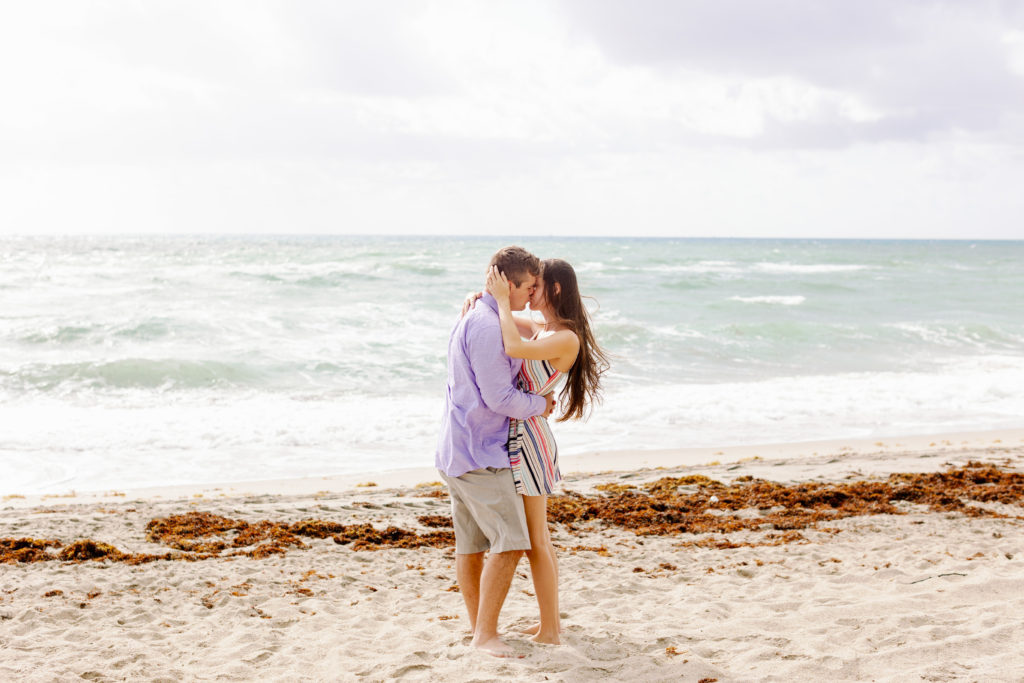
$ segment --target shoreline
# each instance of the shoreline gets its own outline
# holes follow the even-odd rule
[[[909,454],[927,450],[937,453],[954,453],[967,449],[1024,446],[1024,428],[902,436],[841,439],[750,445],[668,449],[603,451],[560,457],[560,467],[566,481],[597,474],[624,474],[653,469],[703,468],[720,469],[757,462],[824,459],[838,457],[873,463],[878,470],[896,471],[884,466],[904,462]],[[0,497],[0,510],[77,504],[116,500],[140,500],[207,499],[264,496],[293,496],[407,488],[441,479],[433,466],[313,477],[139,487],[90,491],[70,491],[59,494],[21,494],[14,492]]]

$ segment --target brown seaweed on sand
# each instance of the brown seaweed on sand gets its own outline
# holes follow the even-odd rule
[[[345,525],[340,523],[316,519],[303,520],[294,523],[274,522],[266,520],[251,523],[241,520],[236,520],[205,512],[192,512],[181,515],[154,519],[147,526],[149,540],[182,549],[193,547],[214,547],[212,543],[199,544],[194,541],[212,536],[223,536],[233,532],[238,532],[229,544],[237,549],[259,543],[255,550],[243,554],[258,558],[285,552],[288,547],[306,547],[299,537],[325,538],[332,537],[337,544],[351,544],[354,550],[374,550],[386,547],[416,548],[425,546],[445,547],[454,543],[453,533],[449,532],[430,532],[422,534],[392,526],[379,530],[368,524]]]
[[[449,528],[453,526],[451,515],[424,515],[417,518],[417,521],[424,526],[434,528]]]
[[[447,490],[443,489],[436,489],[416,494],[414,497],[427,498],[447,498],[448,496]]]
[[[431,547],[440,548],[454,545],[454,533],[450,531],[436,531],[422,534],[392,526],[380,531],[368,524],[350,525],[341,533],[334,536],[335,543],[346,545],[350,543],[353,550],[378,550],[386,547],[407,548]]]
[[[90,539],[81,539],[68,545],[56,554],[47,552],[46,548],[57,548],[63,545],[60,541],[53,539],[18,539],[2,538],[0,542],[0,563],[30,563],[57,560],[79,563],[92,560],[107,560],[123,562],[130,564],[140,564],[162,559],[188,559],[181,556],[173,556],[169,553],[161,555],[126,553],[113,546]]]
[[[549,519],[576,533],[585,525],[600,524],[628,529],[639,535],[720,534],[742,531],[769,530],[756,546],[809,541],[798,531],[811,527],[836,534],[840,530],[818,525],[853,516],[906,513],[906,503],[921,505],[934,512],[954,512],[971,516],[1009,517],[990,504],[1020,505],[1024,500],[1024,474],[972,461],[962,467],[938,473],[895,473],[885,479],[832,483],[803,483],[788,485],[743,476],[728,485],[701,475],[662,478],[637,489],[625,486],[602,486],[602,494],[589,496],[573,493],[548,498]],[[157,555],[132,553],[87,538],[65,545],[54,539],[0,538],[0,563],[20,563],[59,560],[78,562],[107,560],[135,564],[164,560],[194,561],[218,557],[242,555],[257,559],[282,554],[293,548],[308,547],[302,538],[331,539],[356,551],[392,548],[450,548],[455,542],[448,515],[425,515],[418,518],[419,524],[436,529],[425,533],[393,526],[378,529],[369,524],[343,524],[329,520],[309,519],[291,523],[263,520],[251,522],[205,512],[193,512],[152,519],[146,526],[146,539],[177,551]],[[753,544],[724,537],[707,536],[685,541],[682,545],[721,549]],[[574,546],[569,551],[587,550],[607,555],[606,547]]]
[[[180,552],[159,555],[126,553],[111,545],[88,539],[76,540],[58,553],[48,553],[46,548],[63,546],[61,542],[53,539],[0,539],[0,561],[9,563],[60,560],[74,562],[101,560],[138,564],[161,559],[193,561],[222,556],[225,550],[236,549],[228,555],[259,559],[285,553],[291,548],[304,548],[308,546],[299,538],[333,538],[336,544],[349,545],[354,550],[377,550],[390,547],[405,548],[433,547],[442,548],[454,545],[453,531],[431,531],[423,534],[393,526],[379,530],[368,524],[347,525],[326,520],[312,519],[291,523],[263,520],[251,522],[229,518],[207,512],[192,511],[184,514],[152,519],[147,525],[146,540],[165,545]],[[442,526],[445,522],[439,515],[435,525]]]
[[[548,498],[549,519],[576,531],[581,524],[593,522],[630,529],[639,535],[661,535],[723,533],[769,528],[781,531],[793,531],[848,517],[877,514],[903,514],[905,510],[895,505],[901,501],[923,505],[933,512],[956,512],[971,516],[1007,517],[1002,513],[977,505],[983,503],[1021,504],[1024,499],[1024,473],[1005,471],[979,462],[969,462],[965,466],[938,473],[895,473],[884,480],[831,483],[803,483],[788,485],[745,477],[728,485],[701,475],[659,479],[644,486],[646,493],[606,486],[606,496],[585,496],[575,493]],[[799,533],[776,536],[775,543],[805,540]],[[730,542],[703,541],[698,544],[714,547],[736,547]],[[735,511],[756,509],[758,514],[737,516]]]
[[[0,538],[0,563],[27,563],[48,560],[51,556],[45,551],[49,547],[58,547],[62,545],[59,541],[50,539],[16,538]]]
[[[114,561],[123,561],[128,559],[129,555],[108,544],[94,541],[90,539],[83,539],[70,544],[61,551],[58,556],[62,561],[82,561],[98,559],[108,559]]]

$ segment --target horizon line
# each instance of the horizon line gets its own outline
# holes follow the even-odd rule
[[[872,242],[1023,242],[1024,238],[992,237],[856,237],[838,236],[834,237],[786,236],[703,236],[627,235],[606,235],[596,234],[574,235],[549,234],[541,235],[503,234],[488,235],[449,233],[428,233],[424,234],[410,233],[282,233],[260,232],[253,233],[181,232],[150,233],[114,232],[89,232],[83,233],[0,233],[0,238],[87,238],[91,237],[170,238],[260,238],[371,238],[376,239],[399,238],[449,238],[473,240],[512,239],[598,239],[621,240],[691,240],[698,241],[731,240],[769,241],[773,240],[796,241],[849,241]]]

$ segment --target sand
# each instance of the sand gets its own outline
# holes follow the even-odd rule
[[[461,597],[454,590],[453,551],[446,547],[358,551],[327,538],[301,538],[306,546],[259,559],[242,556],[139,564],[105,561],[0,564],[0,680],[498,680],[791,681],[1024,680],[1024,508],[986,502],[1008,517],[973,516],[902,503],[899,514],[853,516],[802,530],[803,541],[769,546],[771,529],[725,535],[755,545],[724,549],[694,546],[691,542],[723,534],[644,535],[598,523],[552,527],[560,558],[564,646],[537,646],[515,633],[537,614],[525,560],[514,582],[500,623],[522,659],[501,661],[470,649]],[[248,521],[294,522],[314,518],[349,524],[393,525],[428,534],[419,517],[447,514],[447,498],[423,497],[433,486],[374,486],[241,495],[227,488],[175,496],[173,489],[142,496],[112,492],[44,499],[8,498],[0,506],[0,537],[102,540],[127,553],[166,553],[169,547],[145,539],[149,520],[196,510]],[[1024,471],[1024,440],[1005,434],[974,435],[964,443],[934,441],[805,453],[806,445],[771,458],[746,454],[738,461],[660,469],[623,469],[567,476],[566,488],[589,496],[606,484],[640,485],[668,476],[703,475],[728,483],[744,475],[784,483],[870,480],[896,472],[936,472],[972,461],[996,464],[1006,471]],[[757,516],[765,511],[716,509],[707,514]]]

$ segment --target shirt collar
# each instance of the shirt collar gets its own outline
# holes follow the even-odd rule
[[[498,313],[498,305],[496,299],[489,293],[485,292],[480,300],[483,304],[484,303],[496,313]]]

